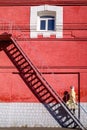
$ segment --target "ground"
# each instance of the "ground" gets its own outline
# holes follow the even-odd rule
[[[0,130],[78,130],[80,129],[75,129],[63,128],[0,128]]]

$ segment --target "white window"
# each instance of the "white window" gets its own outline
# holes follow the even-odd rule
[[[42,6],[33,6],[31,7],[30,22],[30,37],[33,38],[37,38],[39,34],[40,35],[43,35],[43,37],[50,37],[51,35],[55,35],[57,39],[58,38],[62,38],[63,36],[63,7],[56,6],[44,5]]]
[[[55,20],[54,16],[40,16],[40,30],[44,30],[42,31],[46,30],[44,31],[51,31],[49,30],[54,31],[55,29]]]

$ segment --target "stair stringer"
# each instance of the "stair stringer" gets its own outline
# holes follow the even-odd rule
[[[60,97],[52,88],[37,69],[32,63],[29,58],[28,58],[20,47],[15,40],[11,37],[9,38],[10,40],[7,44],[7,45],[3,47],[3,49],[9,58],[13,63],[18,70],[21,77],[25,83],[28,87],[33,93],[42,104],[43,102],[43,104],[47,109],[50,113],[61,126],[64,127],[76,128],[77,127],[83,129],[81,130],[85,130],[84,126],[81,123],[73,114],[68,108],[61,98]],[[39,83],[40,82],[43,88],[39,91],[46,90],[47,90],[48,94],[51,94],[45,99],[41,98],[40,93],[42,92],[38,92],[40,94],[37,94],[37,92],[35,89],[39,88],[38,87],[34,88],[32,84],[32,82],[35,78],[30,80],[28,83],[27,80],[25,80],[23,69],[21,70],[20,68],[22,64],[24,64],[25,63],[29,63],[23,68],[26,68],[26,66],[29,66],[32,71],[29,73],[31,73],[30,75],[36,76],[36,80],[37,78]],[[15,52],[19,52],[19,53],[25,60],[21,65],[16,62],[19,62],[15,60],[13,56],[15,56],[13,55],[17,53]],[[59,109],[63,109],[61,110],[65,111],[66,115],[68,115],[65,120],[61,120],[66,116],[60,115],[59,114]],[[8,49],[10,45],[14,45],[13,46],[14,49],[12,49],[8,50]],[[54,102],[48,101],[50,102],[47,102],[48,98],[49,100],[51,96],[53,101]],[[11,50],[14,50],[15,49],[17,50],[12,53],[14,54],[10,54]],[[54,106],[57,106],[57,108],[53,109]],[[4,44],[6,44],[6,41],[3,41]],[[65,123],[68,121],[70,121],[70,123]],[[57,112],[58,110],[58,114]],[[73,123],[73,127],[72,125]]]

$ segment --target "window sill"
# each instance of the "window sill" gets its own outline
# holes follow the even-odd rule
[[[48,38],[52,37],[59,38],[63,38],[63,34],[62,31],[57,31],[59,32],[53,31],[38,31],[34,32],[31,32],[31,36],[29,37],[33,38],[37,38],[39,37]]]

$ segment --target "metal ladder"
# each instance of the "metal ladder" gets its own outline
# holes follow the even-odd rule
[[[68,108],[61,98],[60,97],[52,88],[47,82],[38,70],[32,63],[29,58],[28,58],[20,47],[17,43],[12,37],[10,34],[6,33],[5,33],[1,35],[0,36],[0,49],[4,51],[15,66],[18,70],[21,77],[25,83],[28,87],[33,93],[37,98],[47,109],[54,118],[62,127],[69,128],[79,128],[83,130],[87,129],[81,124],[81,123],[73,114]]]

